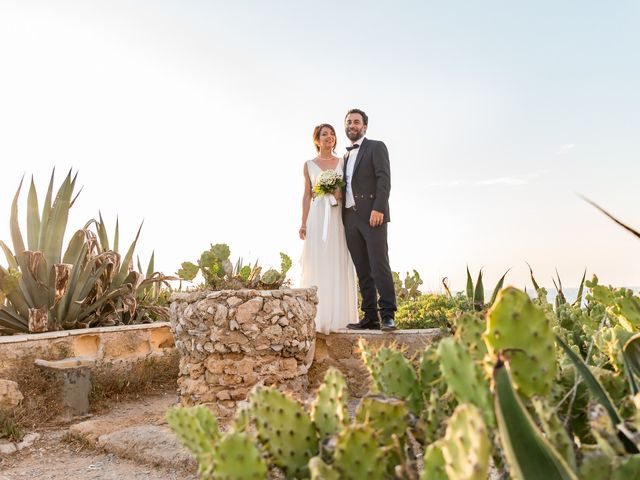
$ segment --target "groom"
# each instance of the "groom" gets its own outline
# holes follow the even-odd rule
[[[361,308],[365,317],[357,323],[348,323],[347,328],[356,330],[367,329],[396,330],[394,316],[396,309],[396,303],[394,285],[388,257],[387,236],[387,224],[390,220],[388,202],[390,191],[390,170],[388,150],[383,142],[364,138],[368,125],[368,117],[363,110],[350,109],[345,118],[345,132],[351,144],[345,157],[344,177],[346,184],[343,190],[343,216],[347,245],[356,269],[362,300]],[[380,325],[378,310],[382,321]]]

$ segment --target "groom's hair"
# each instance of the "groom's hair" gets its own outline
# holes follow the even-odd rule
[[[350,109],[345,116],[345,120],[349,114],[360,114],[362,118],[364,126],[368,126],[368,117],[365,112],[359,109],[355,108],[354,109]]]

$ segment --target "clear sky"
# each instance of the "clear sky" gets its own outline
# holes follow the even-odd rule
[[[22,173],[34,174],[43,195],[53,165],[61,176],[70,168],[77,169],[83,190],[70,220],[70,231],[101,210],[112,227],[118,214],[124,240],[131,240],[140,221],[145,220],[138,250],[145,262],[155,248],[158,268],[173,274],[183,260],[194,260],[211,243],[229,243],[233,254],[275,265],[280,250],[298,259],[303,162],[316,154],[310,137],[315,124],[329,121],[338,129],[340,154],[346,143],[342,123],[347,108],[360,107],[370,115],[369,137],[385,141],[390,151],[392,171],[390,257],[394,271],[420,270],[428,289],[438,289],[441,277],[448,276],[454,289],[463,289],[467,263],[473,272],[483,266],[489,285],[510,266],[509,283],[522,287],[527,280],[526,260],[534,267],[540,283],[549,285],[556,266],[566,285],[576,285],[585,266],[608,284],[640,285],[640,242],[577,197],[576,191],[590,197],[632,225],[640,227],[640,1],[598,1],[347,1],[52,1],[0,0],[0,237],[8,242],[9,205]]]

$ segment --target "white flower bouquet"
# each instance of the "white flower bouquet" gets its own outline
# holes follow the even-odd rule
[[[327,169],[320,174],[313,189],[317,196],[330,195],[329,198],[331,205],[337,205],[337,202],[335,198],[332,194],[338,189],[344,187],[346,184],[339,173],[332,169]]]

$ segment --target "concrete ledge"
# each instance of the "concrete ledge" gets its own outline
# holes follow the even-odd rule
[[[102,364],[119,364],[138,361],[150,357],[162,358],[175,352],[175,346],[168,321],[147,324],[93,328],[8,336],[0,336],[0,379],[6,370],[16,366],[22,359],[31,362],[35,359],[58,362],[62,360],[79,358],[93,362],[98,366]]]
[[[326,335],[318,333],[316,337],[316,343],[313,363],[309,371],[310,386],[315,388],[320,384],[327,369],[332,366],[338,369],[345,375],[351,395],[358,397],[364,396],[369,390],[369,376],[362,360],[358,345],[360,338],[365,339],[374,349],[386,345],[395,344],[405,349],[409,358],[422,350],[427,346],[437,342],[446,335],[441,329],[424,329],[398,330],[391,332],[384,332],[373,330],[356,331],[345,329],[341,329]]]

